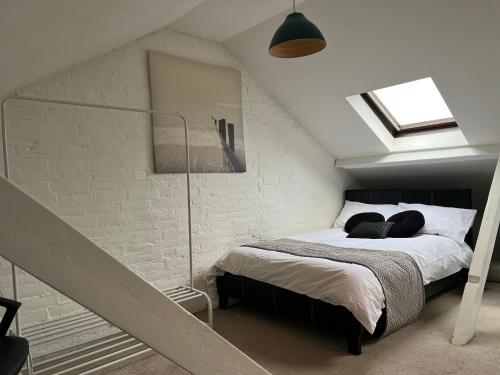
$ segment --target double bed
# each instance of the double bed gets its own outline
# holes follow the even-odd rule
[[[259,306],[282,314],[299,316],[326,326],[343,330],[347,337],[348,351],[353,354],[360,354],[363,336],[381,337],[387,324],[386,300],[381,282],[371,269],[357,263],[340,262],[320,257],[306,256],[248,246],[242,246],[223,256],[216,264],[216,268],[221,271],[216,280],[219,297],[219,308],[228,308],[230,299]],[[402,252],[410,256],[420,272],[426,299],[464,282],[472,257],[472,235],[470,230],[463,244],[441,235],[419,234],[409,238],[387,238],[381,239],[349,238],[343,228],[333,228],[313,233],[291,237],[295,241],[352,249],[361,249],[384,252]],[[471,209],[471,190],[349,190],[344,193],[346,201],[374,204],[397,204],[401,202]]]

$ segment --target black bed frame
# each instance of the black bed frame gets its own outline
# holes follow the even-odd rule
[[[385,309],[378,322],[374,334],[369,334],[354,316],[344,307],[338,306],[272,285],[241,276],[226,273],[222,276],[217,277],[216,281],[219,298],[219,307],[226,310],[231,302],[235,301],[252,305],[269,311],[310,321],[316,324],[343,332],[347,338],[347,348],[349,353],[357,355],[361,354],[362,339],[371,337],[378,338],[384,331],[386,323]],[[376,204],[395,204],[399,202],[428,204],[461,208],[471,208],[471,193],[470,189],[452,190],[345,190],[345,200]],[[469,270],[463,269],[457,273],[429,284],[425,286],[426,300],[465,283]],[[472,230],[466,235],[466,242],[473,248]]]

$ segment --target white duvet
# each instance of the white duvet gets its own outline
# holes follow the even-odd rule
[[[223,271],[261,281],[337,305],[345,306],[370,333],[374,332],[378,320],[384,307],[384,296],[382,288],[377,278],[368,268],[359,265],[337,262],[326,259],[302,257],[278,252],[263,250],[250,247],[240,247],[231,251],[218,260],[215,267]],[[422,234],[411,238],[362,239],[346,238],[347,234],[343,229],[335,228],[314,233],[291,237],[297,240],[327,244],[340,247],[400,251],[407,253],[415,260],[422,273],[425,284],[443,278],[470,266],[472,251],[467,244],[461,245],[446,237]]]

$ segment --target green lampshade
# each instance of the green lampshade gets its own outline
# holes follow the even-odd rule
[[[270,44],[269,52],[272,56],[284,58],[291,58],[309,55],[318,52],[326,47],[326,41],[319,29],[300,12],[293,12],[287,16],[285,20],[275,33]]]

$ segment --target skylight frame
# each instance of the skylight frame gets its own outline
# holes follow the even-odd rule
[[[400,125],[391,113],[373,91],[360,94],[366,103],[393,137],[423,132],[436,131],[445,129],[456,128],[459,126],[458,125],[453,117],[447,118]]]

